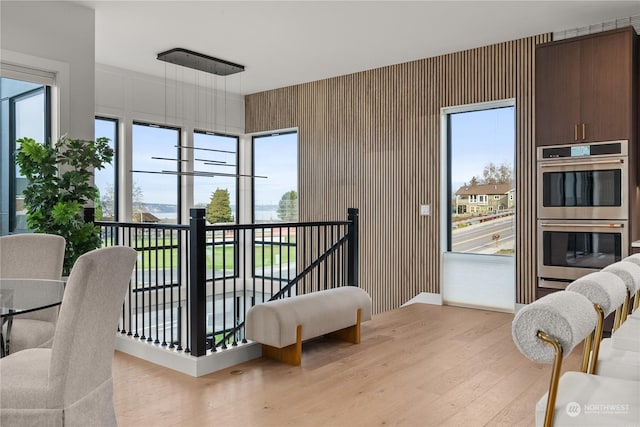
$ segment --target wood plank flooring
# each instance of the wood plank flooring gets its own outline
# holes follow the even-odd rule
[[[199,378],[194,378],[118,352],[114,360],[114,387],[116,411],[120,426],[357,426],[534,426],[534,405],[548,388],[551,366],[533,363],[519,353],[511,338],[511,314],[446,306],[415,304],[380,314],[362,325],[362,340],[359,346],[325,338],[303,343],[302,366],[296,367],[264,359],[258,359]],[[565,359],[563,370],[579,370],[581,346]]]

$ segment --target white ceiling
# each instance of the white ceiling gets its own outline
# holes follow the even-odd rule
[[[242,73],[227,77],[228,91],[248,94],[453,52],[542,33],[577,28],[640,14],[640,1],[309,1],[263,1],[77,1],[82,5],[95,9],[96,33],[96,62],[157,76],[179,75],[176,69],[167,71],[165,63],[155,59],[158,52],[180,47],[244,65],[247,69]]]

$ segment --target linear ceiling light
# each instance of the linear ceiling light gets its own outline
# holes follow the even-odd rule
[[[225,76],[244,71],[245,67],[241,65],[209,56],[182,48],[175,48],[164,52],[158,53],[157,59],[163,61],[218,75]]]

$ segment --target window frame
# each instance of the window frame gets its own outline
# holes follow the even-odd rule
[[[235,171],[235,182],[235,194],[236,210],[233,224],[239,224],[241,206],[240,193],[240,168],[239,166],[241,161],[240,156],[240,137],[236,135],[200,129],[193,129],[193,140],[195,145],[195,134],[202,134],[235,139],[235,154],[236,158]],[[192,191],[195,204],[195,182]],[[192,161],[193,170],[195,170],[195,160]],[[194,160],[195,158],[195,151],[194,153]]]
[[[297,129],[284,131],[264,133],[253,135],[251,138],[250,150],[252,175],[256,175],[255,143],[257,139],[271,137],[296,134],[296,171],[295,169],[296,181],[295,190],[298,197],[298,216],[297,221],[299,221],[299,210],[300,190],[298,186],[299,174],[299,133]],[[272,280],[278,282],[285,282],[291,279],[287,272],[287,277],[273,277],[265,273],[264,266],[260,275],[256,266],[257,260],[257,256],[256,245],[264,245],[265,241],[256,239],[255,234],[251,242],[250,249],[252,268],[252,276],[256,278]],[[256,178],[253,176],[251,188],[251,222],[255,225],[256,187]],[[272,249],[276,246],[285,247],[289,258],[291,247],[297,255],[297,243],[270,241],[272,254],[276,252]]]
[[[96,115],[94,119],[94,127],[95,125],[95,121],[100,120],[102,121],[113,122],[115,126],[114,138],[112,142],[114,152],[113,159],[111,164],[114,171],[114,181],[113,220],[115,222],[119,221],[119,198],[118,196],[120,191],[119,178],[119,170],[120,136],[119,128],[120,124],[120,119]],[[95,178],[95,171],[94,173],[94,180]]]
[[[13,162],[10,160],[8,166],[9,171],[8,180],[9,199],[8,208],[9,215],[8,222],[8,233],[25,232],[29,229],[17,229],[16,199],[17,195],[17,177],[15,161],[16,149],[16,139],[17,139],[15,123],[16,113],[16,103],[20,101],[40,94],[44,94],[44,135],[45,141],[38,141],[44,145],[52,145],[52,111],[51,86],[45,84],[41,86],[8,98],[8,107],[9,111],[8,115],[9,125],[8,133],[9,137],[9,142],[8,153]]]
[[[176,203],[176,224],[182,224],[182,196],[181,173],[183,172],[182,163],[182,151],[180,147],[182,146],[182,128],[175,126],[135,120],[133,120],[131,124],[131,160],[133,161],[133,154],[135,142],[133,138],[133,131],[135,126],[144,126],[154,128],[173,130],[177,132],[177,137],[176,158],[178,159],[176,173],[177,196]],[[133,209],[133,172],[130,172],[131,186],[131,194],[129,194],[129,203]]]
[[[255,143],[256,139],[268,137],[272,137],[293,134],[299,135],[298,130],[286,130],[288,131],[263,133],[254,135],[251,138],[251,145],[250,149],[251,161],[251,169],[253,174],[256,174],[255,163]],[[255,189],[256,187],[255,182],[256,178],[252,178],[251,193],[251,222],[255,224]],[[300,194],[297,180],[296,182],[296,192],[298,195],[298,219],[299,217],[299,206]],[[296,160],[296,177],[299,178],[299,157]],[[297,154],[299,154],[299,138],[297,138]]]
[[[453,200],[452,195],[455,191],[452,187],[452,178],[451,174],[452,164],[452,136],[450,131],[452,127],[452,115],[459,113],[464,113],[505,108],[513,108],[515,121],[517,117],[516,98],[508,98],[500,100],[450,106],[440,108],[440,137],[441,159],[440,179],[441,184],[440,188],[441,216],[442,221],[440,229],[440,245],[441,253],[456,253],[453,249],[452,229],[453,211],[452,206]],[[477,213],[477,205],[472,205],[471,196],[469,196],[469,202],[467,213]],[[513,183],[517,182],[516,158],[514,156]],[[509,202],[514,201],[514,196],[510,193]],[[517,235],[514,239],[514,245],[517,246]],[[517,219],[518,210],[516,206],[515,213]]]

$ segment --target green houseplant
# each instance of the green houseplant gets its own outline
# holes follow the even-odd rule
[[[99,229],[91,222],[84,222],[84,206],[88,201],[97,199],[98,189],[91,185],[92,169],[101,169],[113,160],[113,150],[108,144],[108,138],[99,138],[95,141],[75,139],[64,136],[53,145],[43,145],[30,138],[18,139],[19,148],[16,153],[16,162],[20,168],[21,173],[29,181],[23,192],[28,228],[35,232],[61,235],[66,239],[66,247],[63,274],[68,274],[76,259],[82,254],[100,246]]]

